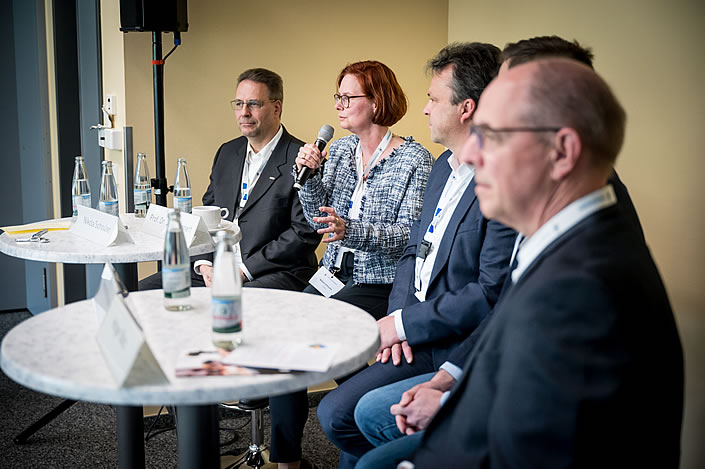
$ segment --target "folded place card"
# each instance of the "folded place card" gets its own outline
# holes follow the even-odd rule
[[[168,379],[159,365],[146,341],[143,331],[130,311],[122,296],[118,295],[114,297],[99,328],[96,338],[105,360],[119,387],[127,387],[141,385],[154,385],[167,383]]]
[[[118,217],[87,207],[78,205],[78,216],[76,221],[70,230],[74,234],[88,240],[104,246],[130,243],[134,245],[134,241],[128,233],[124,225]]]
[[[194,243],[199,244],[208,243],[213,244],[212,239],[204,222],[200,216],[187,213],[181,213],[181,223],[187,245],[191,247]]]
[[[168,217],[169,209],[165,207],[155,204],[151,204],[147,212],[142,228],[142,232],[163,239],[165,234],[166,229],[168,222]]]
[[[93,299],[96,313],[96,318],[98,326],[101,324],[114,299],[119,295],[126,294],[126,290],[112,264],[107,262],[102,272],[99,288]]]
[[[191,247],[194,243],[201,244],[213,243],[212,239],[205,224],[200,216],[193,215],[188,213],[182,212],[180,218],[183,232],[186,240],[187,246]],[[143,232],[163,239],[165,234],[168,223],[170,209],[162,206],[151,204],[147,212],[144,223],[142,227]]]

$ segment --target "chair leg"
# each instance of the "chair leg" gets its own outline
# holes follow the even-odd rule
[[[77,402],[74,400],[65,399],[59,405],[43,416],[39,420],[32,424],[15,437],[13,441],[16,444],[25,444],[30,437],[40,429],[49,423],[74,404]]]
[[[252,420],[251,425],[251,432],[252,442],[249,446],[247,451],[236,461],[225,468],[227,469],[237,469],[245,465],[257,469],[262,468],[268,461],[267,452],[267,448],[264,444],[264,422],[262,409],[259,408],[251,411],[247,410],[251,415]]]

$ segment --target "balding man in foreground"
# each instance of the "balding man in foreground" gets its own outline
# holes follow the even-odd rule
[[[624,137],[625,113],[605,82],[589,68],[570,60],[548,59],[517,66],[498,77],[482,95],[468,142],[460,158],[475,167],[476,192],[483,214],[519,231],[525,238],[517,255],[518,264],[506,282],[492,318],[464,366],[464,375],[428,426],[412,461],[416,467],[643,467],[678,468],[683,399],[683,365],[681,345],[664,286],[639,230],[618,206],[614,191],[607,182]],[[392,407],[401,429],[409,434],[425,426],[440,401],[440,392],[427,388],[408,405]]]

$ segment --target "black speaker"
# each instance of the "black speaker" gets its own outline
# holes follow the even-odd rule
[[[120,19],[121,25],[120,30],[124,32],[135,31],[174,32],[185,32],[188,30],[187,9],[187,0],[120,0]]]

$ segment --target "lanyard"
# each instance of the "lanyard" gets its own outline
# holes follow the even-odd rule
[[[242,209],[246,203],[248,199],[249,192],[258,180],[266,165],[271,154],[269,151],[269,154],[263,159],[252,180],[250,180],[249,175],[250,155],[246,157],[243,169],[243,173],[241,189],[241,197],[239,205],[240,209]]]
[[[388,129],[386,134],[378,145],[367,165],[363,171],[362,158],[362,151],[360,143],[358,143],[355,154],[356,160],[356,168],[359,175],[353,194],[348,204],[349,214],[353,207],[359,205],[362,195],[366,189],[366,181],[371,169],[378,160],[392,139],[393,135],[390,129]],[[352,218],[356,218],[360,215],[357,209],[351,217]]]
[[[378,145],[376,149],[368,163],[364,171],[363,179],[366,180],[368,176],[371,169],[384,151],[389,144],[393,136],[391,129],[388,129],[386,134]],[[361,148],[359,142],[358,144],[358,148]],[[360,153],[361,156],[361,150]]]
[[[415,265],[415,288],[417,292],[421,291],[421,275],[425,262],[433,247],[434,242],[438,236],[435,231],[443,217],[452,215],[451,207],[457,206],[457,201],[466,191],[461,188],[466,188],[470,178],[462,178],[457,174],[453,173],[446,184],[440,197],[432,219],[427,229],[421,244],[418,250]]]

